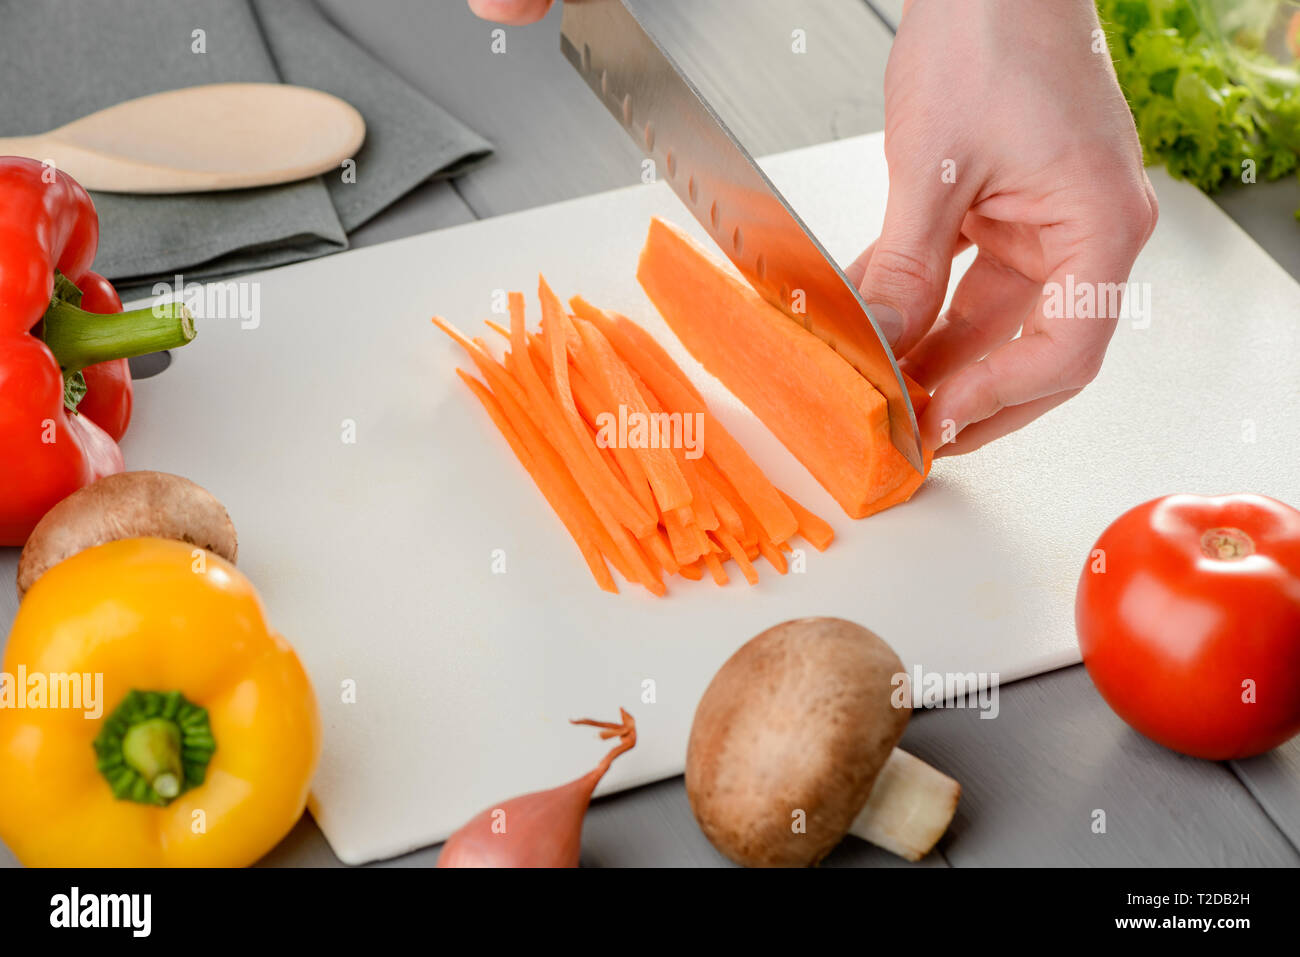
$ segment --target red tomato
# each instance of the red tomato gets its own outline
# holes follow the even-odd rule
[[[1189,755],[1216,760],[1248,757],[1274,748],[1300,731],[1300,511],[1263,495],[1241,494],[1218,497],[1173,495],[1147,502],[1125,513],[1105,530],[1086,563],[1077,588],[1076,625],[1084,663],[1103,698],[1132,727],[1165,746]]]

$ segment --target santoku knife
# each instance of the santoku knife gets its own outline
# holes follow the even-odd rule
[[[569,0],[563,7],[561,51],[646,154],[655,161],[656,169],[750,284],[763,297],[833,347],[886,398],[893,446],[920,472],[923,455],[914,411],[891,349],[857,291],[696,88],[622,0]]]

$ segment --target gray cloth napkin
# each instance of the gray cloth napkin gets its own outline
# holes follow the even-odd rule
[[[0,0],[0,136],[38,134],[117,102],[173,88],[230,81],[283,82],[321,89],[347,100],[361,112],[367,124],[367,139],[356,157],[355,182],[346,182],[342,171],[287,185],[217,193],[152,196],[94,193],[102,229],[95,269],[122,286],[143,286],[182,273],[190,282],[314,257],[347,248],[347,234],[414,187],[434,177],[454,175],[490,154],[489,143],[395,74],[341,32],[309,0]],[[179,116],[157,135],[184,137],[186,117]]]

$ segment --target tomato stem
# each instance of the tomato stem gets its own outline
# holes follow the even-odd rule
[[[1201,549],[1203,554],[1212,559],[1223,561],[1234,561],[1246,558],[1255,553],[1255,545],[1250,536],[1240,529],[1228,527],[1218,527],[1207,530],[1201,537]]]

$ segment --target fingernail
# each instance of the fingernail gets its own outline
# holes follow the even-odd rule
[[[868,303],[868,309],[877,326],[892,348],[896,345],[903,333],[904,328],[903,319],[899,312],[891,307],[883,304],[874,304]]]

